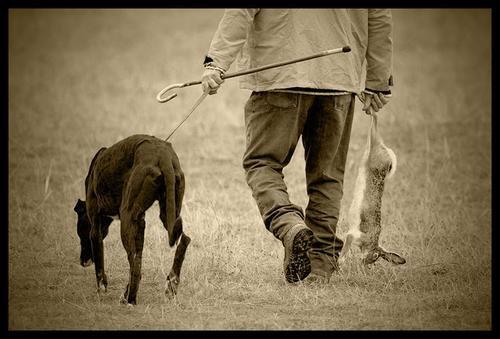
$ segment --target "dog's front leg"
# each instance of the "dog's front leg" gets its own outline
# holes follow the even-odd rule
[[[103,235],[103,227],[106,221],[100,216],[98,215],[93,218],[91,231],[90,234],[93,255],[95,266],[96,279],[98,292],[104,291],[105,293],[107,290],[107,279],[104,268],[104,258]]]

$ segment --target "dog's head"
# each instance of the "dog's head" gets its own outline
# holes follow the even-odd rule
[[[87,214],[86,202],[79,199],[78,200],[74,208],[75,213],[76,212],[78,217],[77,222],[77,233],[80,239],[81,248],[80,259],[80,264],[84,267],[90,266],[93,262],[91,243],[90,238],[91,224]]]

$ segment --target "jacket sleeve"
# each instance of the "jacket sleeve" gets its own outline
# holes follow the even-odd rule
[[[368,9],[368,43],[366,55],[367,65],[366,81],[365,88],[377,91],[389,91],[392,85],[392,56],[393,52],[392,35],[392,14],[390,9]]]
[[[247,38],[247,31],[259,9],[226,9],[212,40],[205,60],[210,60],[219,67],[227,71],[236,58],[237,55],[243,46]]]

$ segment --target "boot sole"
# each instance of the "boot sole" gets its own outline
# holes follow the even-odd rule
[[[311,264],[307,252],[311,246],[313,238],[313,232],[309,229],[302,229],[294,237],[292,245],[292,249],[287,262],[285,260],[285,274],[286,280],[290,283],[294,283],[304,279],[311,273]]]

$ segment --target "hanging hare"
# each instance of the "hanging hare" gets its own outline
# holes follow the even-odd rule
[[[381,223],[381,206],[385,180],[391,178],[394,174],[396,170],[397,160],[393,151],[385,145],[377,129],[377,116],[372,113],[370,130],[366,147],[359,167],[354,189],[353,199],[350,206],[347,217],[347,221],[349,228],[344,245],[339,256],[339,263],[343,262],[347,253],[352,245],[358,246],[364,255],[363,264],[372,264],[381,257],[382,258],[394,264],[403,264],[407,261],[398,254],[387,251],[379,246],[379,238],[382,226]]]

